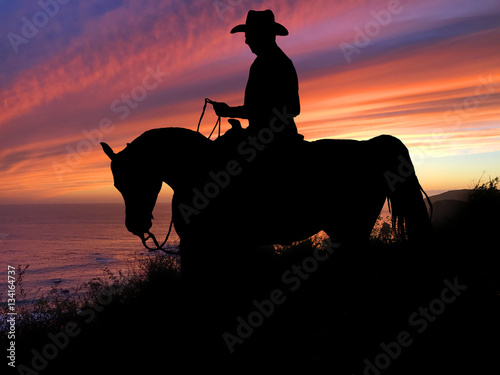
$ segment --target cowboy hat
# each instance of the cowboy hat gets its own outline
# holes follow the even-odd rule
[[[247,15],[246,23],[235,26],[230,32],[232,34],[239,32],[250,32],[272,34],[282,36],[288,35],[288,30],[284,26],[280,24],[275,22],[275,18],[273,12],[270,10],[260,11],[250,10]]]

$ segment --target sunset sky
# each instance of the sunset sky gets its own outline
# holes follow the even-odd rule
[[[245,21],[248,10],[272,9],[278,21],[288,28],[290,35],[277,38],[278,44],[294,62],[299,78],[302,112],[296,119],[299,131],[308,140],[323,138],[364,140],[382,134],[391,134],[401,139],[410,150],[421,184],[431,194],[447,190],[471,188],[484,173],[483,180],[500,175],[500,0],[347,0],[309,1],[287,0],[262,1],[240,0],[84,0],[1,1],[0,11],[0,203],[121,202],[122,198],[114,188],[108,159],[98,144],[101,139],[118,151],[147,129],[172,126],[196,129],[205,96],[234,106],[242,104],[249,68],[255,57],[244,42],[244,34],[229,34],[232,27]],[[207,136],[216,119],[210,106],[201,131]],[[172,190],[165,189],[162,199],[168,200]]]

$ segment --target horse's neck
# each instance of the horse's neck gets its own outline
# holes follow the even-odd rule
[[[208,167],[211,159],[213,147],[212,142],[200,134],[190,130],[181,128],[166,128],[162,129],[157,129],[147,132],[143,135],[149,152],[151,152],[155,167],[161,175],[162,180],[175,190],[181,188],[195,180],[197,176]]]

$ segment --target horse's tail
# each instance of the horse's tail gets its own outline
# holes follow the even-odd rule
[[[423,241],[427,240],[431,237],[433,232],[431,223],[432,209],[432,203],[420,184],[417,177],[407,148],[401,141],[394,137],[385,135],[379,137],[384,155],[383,171],[382,171],[386,189],[386,195],[391,213],[392,217],[392,225],[401,238],[405,239]],[[423,193],[430,207],[430,217],[422,194]]]

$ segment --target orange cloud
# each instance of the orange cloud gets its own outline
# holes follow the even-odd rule
[[[196,127],[205,95],[234,105],[241,104],[249,67],[254,57],[245,45],[243,35],[229,35],[229,28],[244,21],[248,8],[273,9],[277,20],[287,26],[291,35],[277,40],[294,61],[299,74],[302,112],[297,121],[300,131],[310,140],[326,137],[364,139],[384,133],[401,137],[412,153],[429,171],[434,158],[500,151],[500,67],[500,50],[496,47],[500,29],[490,14],[483,15],[486,3],[462,1],[460,7],[449,1],[426,1],[404,4],[404,9],[348,63],[340,48],[342,42],[352,42],[358,27],[362,29],[387,5],[386,1],[335,1],[295,2],[274,0],[262,3],[250,2],[221,10],[200,2],[124,1],[123,5],[98,16],[92,16],[91,2],[80,5],[81,29],[69,39],[67,47],[48,54],[10,79],[0,92],[0,202],[69,199],[77,200],[118,199],[113,190],[108,162],[97,144],[72,167],[66,160],[85,138],[84,132],[99,129],[99,122],[106,117],[113,121],[114,129],[102,136],[115,148],[120,149],[148,128],[169,126]],[[147,91],[147,99],[137,103],[123,119],[110,107],[142,83],[147,69],[158,67],[169,74],[157,88]],[[205,134],[209,133],[215,120],[210,106],[201,130]],[[62,176],[53,168],[56,164],[69,166]],[[436,181],[436,173],[428,173],[428,181]],[[40,44],[50,43],[40,36]]]

